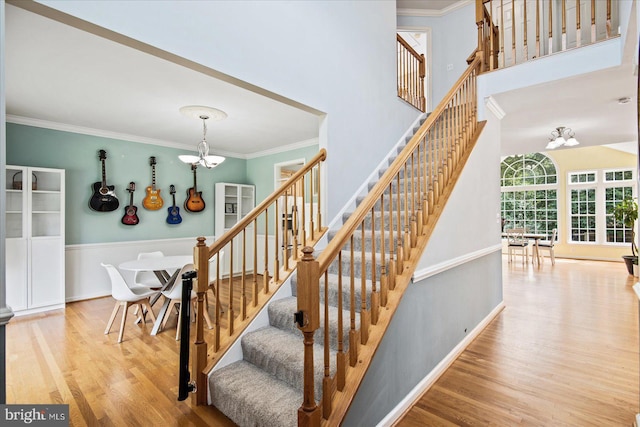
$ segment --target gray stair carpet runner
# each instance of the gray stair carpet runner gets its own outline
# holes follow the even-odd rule
[[[269,326],[247,333],[241,339],[243,360],[231,364],[217,370],[210,377],[211,403],[240,427],[297,427],[297,413],[303,401],[303,336],[292,319],[297,309],[295,272],[291,282],[293,296],[271,302],[268,307]],[[357,279],[355,286],[356,328],[359,328],[359,309],[361,302],[362,245],[365,245],[366,281],[367,295],[371,290],[371,229],[372,222],[370,218],[367,222],[364,243],[359,231],[354,238],[354,274]],[[331,376],[335,373],[335,355],[338,349],[338,266],[335,262],[329,269],[327,290],[329,305],[330,350]],[[324,306],[320,306],[320,328],[315,335],[314,357],[315,371],[315,398],[319,402],[322,395],[322,380],[324,372]],[[343,345],[346,352],[349,344],[350,309],[349,262],[342,267],[343,282],[342,287],[343,319]],[[376,229],[380,229],[382,216],[385,216],[385,224],[388,228],[388,214],[377,211],[374,216]],[[324,301],[325,287],[324,280],[320,280],[320,299]],[[380,237],[377,235],[376,252],[380,251]],[[330,232],[329,239],[336,233]],[[377,261],[381,256],[375,253]],[[345,214],[343,221],[350,215]],[[357,203],[361,202],[362,198],[358,198]]]

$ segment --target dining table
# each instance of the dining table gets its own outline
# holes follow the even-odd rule
[[[533,251],[531,258],[534,264],[534,254],[535,256],[535,260],[538,266],[542,265],[541,264],[540,254],[539,247],[539,241],[549,238],[547,234],[535,233],[528,233],[526,232],[520,235],[525,239],[534,240],[534,244],[532,246]],[[508,236],[506,232],[502,232],[502,237],[507,238]]]
[[[178,275],[183,266],[193,263],[194,259],[192,255],[171,255],[167,256],[130,260],[119,264],[119,269],[137,272],[146,271],[154,273],[158,279],[158,287],[160,291],[170,289],[178,278]],[[164,317],[169,306],[170,300],[165,298],[152,329],[151,335],[156,335],[159,331]],[[161,294],[159,292],[151,301],[151,305],[156,303]]]

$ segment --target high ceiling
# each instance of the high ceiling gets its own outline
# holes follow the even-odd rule
[[[208,140],[216,153],[245,157],[312,143],[318,137],[318,111],[283,98],[263,96],[266,91],[232,79],[222,80],[199,70],[181,65],[7,4],[6,9],[6,107],[9,121],[64,129],[193,150],[202,135],[201,121],[183,116],[177,110],[184,105],[206,105],[226,111],[228,119],[208,124]],[[625,66],[493,96],[506,115],[502,122],[502,153],[506,155],[544,147],[549,132],[557,126],[572,127],[583,145],[622,143],[634,147],[637,140],[635,81],[632,49],[625,53]],[[469,1],[437,0],[397,0],[398,9],[420,11],[429,14],[445,13]],[[617,105],[617,98],[631,96],[631,104]]]
[[[258,94],[191,69],[55,21],[11,5],[6,5],[6,108],[9,121],[32,124],[41,123],[46,127],[53,123],[66,125],[93,133],[111,135],[124,139],[182,148],[193,149],[202,136],[203,127],[200,120],[180,115],[179,108],[186,105],[201,105],[219,108],[227,113],[228,119],[208,123],[207,139],[218,154],[244,156],[276,149],[293,144],[304,144],[318,137],[318,116],[314,114]]]

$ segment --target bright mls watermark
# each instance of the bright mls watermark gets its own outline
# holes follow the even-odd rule
[[[13,404],[11,405],[0,405],[0,425],[5,426],[18,426],[31,425],[43,427],[69,427],[69,404],[20,405]]]

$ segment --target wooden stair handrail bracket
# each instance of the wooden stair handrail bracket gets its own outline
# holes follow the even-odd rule
[[[305,350],[313,344],[313,332],[320,327],[315,324],[316,311],[324,304],[324,375],[322,381],[322,399],[319,405],[311,401],[315,385],[313,356],[305,351],[303,404],[299,410],[299,426],[339,425],[346,414],[408,284],[446,202],[484,125],[477,121],[477,78],[483,59],[476,55],[465,72],[421,126],[325,248],[314,261],[311,248],[304,248],[304,258],[298,262],[298,318],[308,322],[303,330]],[[329,298],[329,275],[337,278],[337,308],[337,331],[331,336]],[[336,361],[332,364],[329,348],[331,342],[337,343]],[[331,375],[331,366],[336,366],[335,374]],[[348,337],[348,343],[343,342],[343,335]],[[317,420],[319,410],[323,419]],[[356,325],[357,316],[361,321]]]
[[[198,237],[194,252],[194,267],[198,273],[195,288],[197,295],[196,331],[191,353],[192,359],[192,370],[195,374],[196,391],[193,395],[193,402],[198,405],[208,404],[208,374],[296,267],[302,247],[315,245],[328,229],[322,222],[321,205],[322,196],[321,163],[327,159],[326,149],[321,149],[315,156],[276,190],[245,215],[225,233],[208,246],[204,237]],[[205,323],[204,312],[207,307],[206,293],[213,290],[213,303],[215,312],[211,347],[205,340],[204,327]],[[291,208],[291,237],[280,230],[289,213]],[[258,265],[258,245],[264,250],[264,265]],[[223,283],[228,292],[225,302],[221,294]],[[210,266],[215,266],[215,275],[211,277]],[[264,241],[262,246],[258,234],[259,228]],[[272,235],[276,246],[269,244]],[[258,283],[257,274],[262,274],[262,280]],[[221,271],[227,267],[226,277]],[[279,210],[287,208],[287,213]]]

